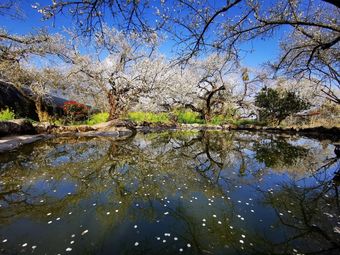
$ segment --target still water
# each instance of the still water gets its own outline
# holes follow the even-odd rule
[[[160,133],[139,134],[128,140],[118,141],[108,138],[77,139],[63,138],[28,145],[15,152],[0,155],[0,254],[199,254],[340,254],[340,218],[337,175],[340,165],[330,141],[321,141],[295,136],[286,136],[240,132],[164,132]]]

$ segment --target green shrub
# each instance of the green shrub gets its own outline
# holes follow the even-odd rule
[[[173,112],[173,114],[177,117],[177,121],[178,123],[191,124],[197,123],[200,124],[204,123],[204,120],[200,118],[200,114],[196,112],[190,111],[192,110],[178,110]]]
[[[273,123],[280,125],[281,122],[289,116],[295,113],[305,110],[310,109],[311,105],[307,100],[301,97],[293,91],[282,91],[275,89],[265,87],[256,95],[255,100],[255,106],[259,108],[259,112],[260,120]]]
[[[0,121],[5,121],[15,119],[15,113],[11,110],[8,108],[7,109],[1,110],[0,113]]]
[[[56,126],[61,126],[65,124],[65,121],[61,119],[55,119],[51,121],[51,124],[58,125]]]
[[[228,123],[232,123],[233,120],[224,115],[214,115],[209,122],[209,124],[218,125],[220,125]]]
[[[170,119],[168,114],[166,113],[161,113],[143,112],[131,112],[129,113],[128,114],[128,118],[133,121],[139,123],[145,122],[156,123],[170,123]]]
[[[91,125],[92,125],[108,121],[109,115],[109,113],[105,112],[101,113],[98,113],[91,116],[86,122],[86,124]]]

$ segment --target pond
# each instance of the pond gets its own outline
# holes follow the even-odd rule
[[[138,134],[134,137],[123,141],[107,138],[60,138],[24,146],[18,151],[0,155],[0,254],[210,254],[340,254],[340,220],[338,191],[339,179],[335,172],[339,172],[340,162],[334,152],[334,146],[328,140],[320,141],[297,136],[240,132],[169,132]]]

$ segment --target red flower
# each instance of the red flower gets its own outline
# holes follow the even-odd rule
[[[68,115],[66,116],[70,117],[75,120],[81,120],[86,118],[88,114],[89,108],[89,107],[83,104],[79,103],[75,101],[68,101],[64,103],[63,108],[65,115]]]

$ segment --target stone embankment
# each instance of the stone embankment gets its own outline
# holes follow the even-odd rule
[[[23,120],[14,120],[12,121],[6,121],[0,122],[0,153],[8,151],[14,150],[23,145],[35,142],[40,140],[44,140],[59,137],[102,137],[104,136],[119,139],[125,139],[134,135],[136,131],[133,123],[126,121],[111,121],[91,126],[84,125],[76,126],[58,126],[47,123],[40,123],[34,126],[29,121]]]
[[[298,128],[294,127],[287,128],[279,127],[270,127],[250,125],[216,125],[194,124],[164,124],[146,123],[136,126],[133,122],[124,120],[115,120],[91,126],[86,125],[72,126],[58,126],[47,123],[41,123],[33,125],[28,121],[22,119],[12,121],[0,122],[0,147],[0,153],[16,149],[22,145],[34,142],[39,140],[57,137],[108,137],[119,139],[125,139],[132,136],[138,131],[146,133],[150,132],[172,130],[191,130],[195,131],[216,130],[228,131],[235,130],[244,130],[254,132],[269,132],[293,134],[300,134],[308,137],[320,139],[330,139],[337,142],[340,140],[340,127],[334,127],[330,128],[320,127]]]

